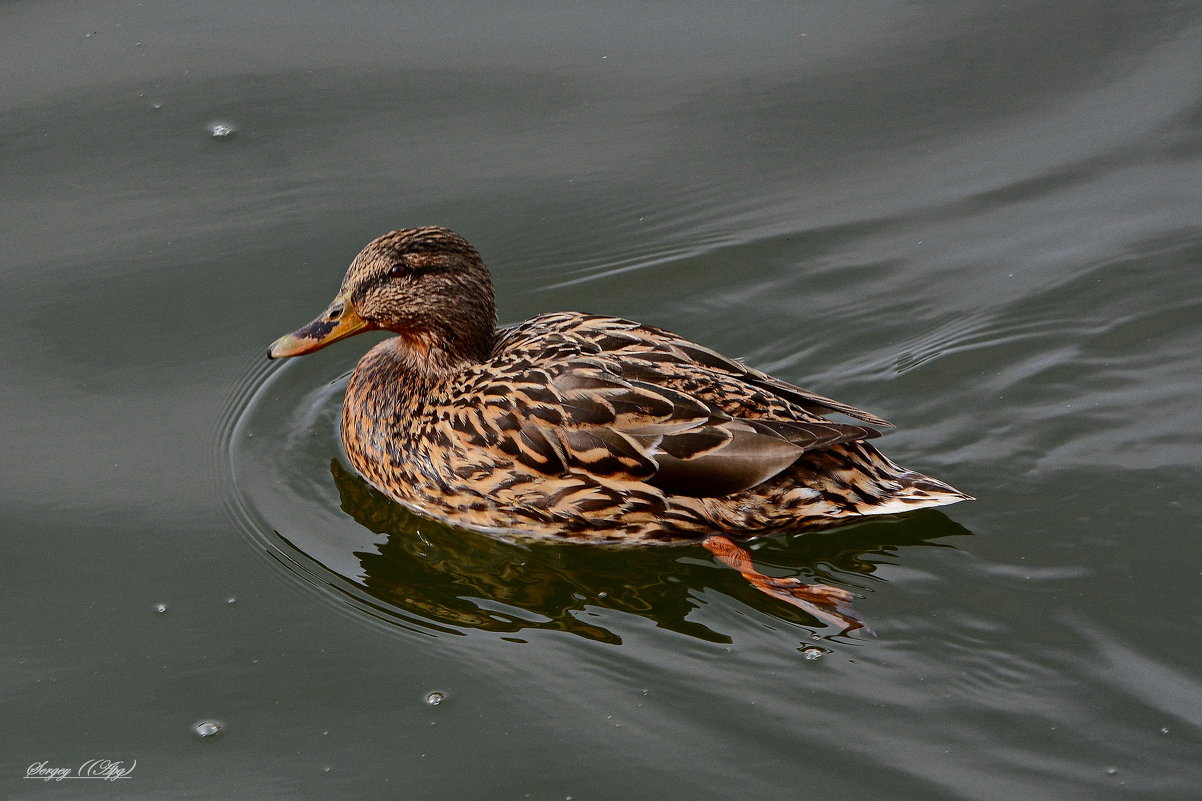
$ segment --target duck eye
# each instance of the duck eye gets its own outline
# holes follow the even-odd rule
[[[396,277],[402,277],[408,273],[407,265],[402,262],[393,265],[388,272],[389,276]]]

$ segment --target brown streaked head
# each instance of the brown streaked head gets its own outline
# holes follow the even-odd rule
[[[390,232],[372,241],[355,258],[348,269],[336,298],[317,319],[270,345],[268,358],[280,358],[307,354],[339,340],[367,330],[385,329],[400,334],[413,349],[423,354],[434,352],[450,364],[486,359],[495,337],[495,304],[491,280],[479,254],[465,239],[445,228],[431,226]]]

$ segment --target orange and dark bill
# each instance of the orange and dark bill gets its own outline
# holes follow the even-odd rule
[[[346,296],[340,294],[318,318],[294,332],[278,339],[268,348],[268,359],[283,358],[307,354],[340,340],[361,332],[376,329],[377,325],[360,317]]]

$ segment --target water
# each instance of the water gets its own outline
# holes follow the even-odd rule
[[[1026,799],[1196,799],[1202,779],[1202,653],[1188,633],[1199,622],[1202,330],[1202,11],[1190,3],[795,4],[789,8],[627,4],[570,7],[548,4],[310,7],[202,2],[182,9],[107,2],[9,5],[0,12],[0,219],[5,247],[0,286],[10,311],[0,349],[4,369],[3,613],[10,643],[0,661],[0,796],[41,799],[48,788],[22,778],[31,764],[77,768],[90,759],[137,764],[115,791],[100,780],[76,790],[132,798],[757,798]],[[432,525],[385,502],[346,467],[337,447],[338,393],[370,335],[276,366],[262,358],[266,345],[323,309],[357,249],[391,227],[443,223],[468,236],[492,266],[502,321],[562,308],[609,312],[656,323],[899,424],[880,445],[896,461],[947,480],[980,500],[821,534],[764,540],[753,550],[759,568],[851,588],[877,637],[845,636],[753,590],[699,547],[627,551],[513,545]],[[194,725],[219,719],[221,736],[198,738]]]

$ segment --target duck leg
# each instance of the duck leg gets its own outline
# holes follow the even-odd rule
[[[759,572],[753,567],[750,553],[727,537],[715,535],[702,540],[702,545],[714,554],[722,562],[738,571],[757,589],[771,596],[787,602],[828,623],[845,626],[845,631],[861,629],[871,633],[856,610],[850,605],[856,594],[841,588],[819,584],[806,584],[794,577],[772,577]]]

